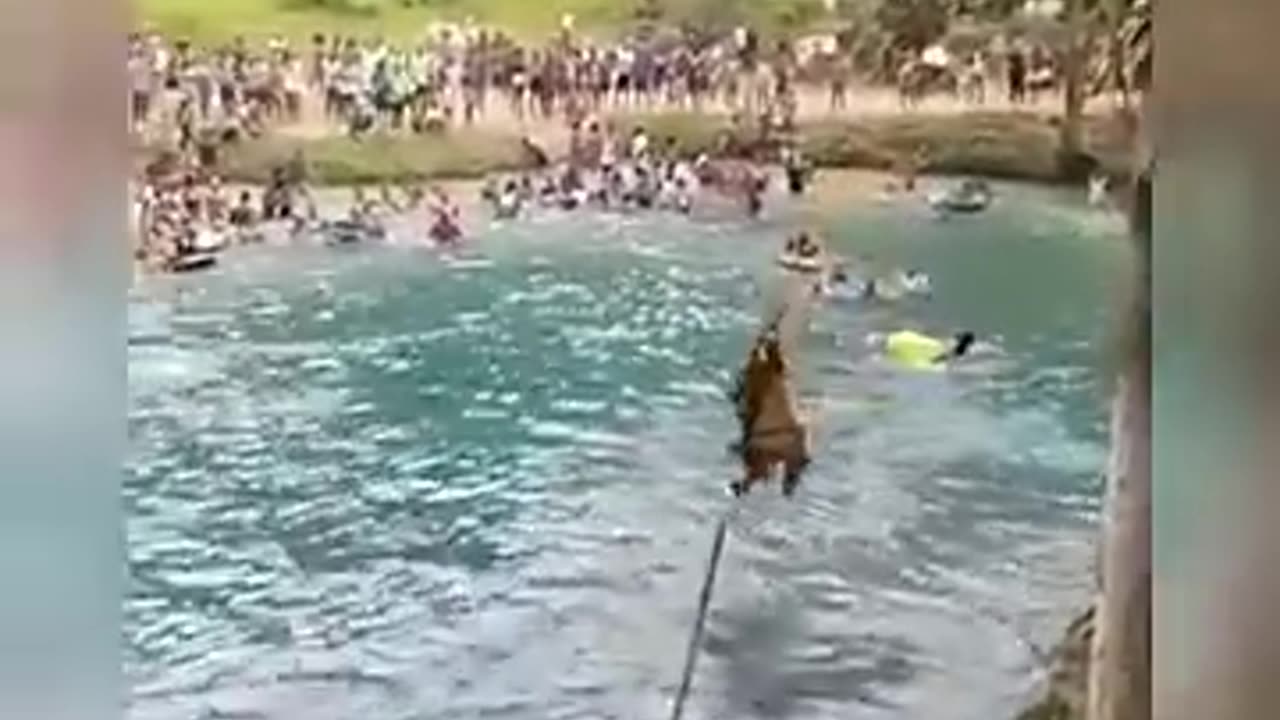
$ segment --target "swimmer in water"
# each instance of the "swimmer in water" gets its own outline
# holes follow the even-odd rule
[[[502,191],[494,196],[493,201],[496,218],[513,218],[519,214],[522,204],[519,186],[515,180],[508,180]]]
[[[909,330],[900,330],[883,337],[881,342],[886,357],[896,364],[913,369],[939,369],[951,362],[968,355],[976,339],[975,333],[967,331],[959,332],[951,338],[950,342]]]
[[[787,270],[797,271],[807,273],[822,273],[825,268],[825,252],[822,244],[815,236],[805,231],[800,231],[788,238],[776,261],[779,266]]]
[[[930,279],[928,275],[918,270],[912,269],[904,272],[900,271],[894,273],[885,278],[869,278],[862,284],[861,297],[864,300],[896,301],[908,296],[930,297],[932,293]]]
[[[912,295],[929,296],[931,293],[931,284],[929,276],[921,271],[916,269],[909,269],[898,276],[898,284],[904,293]]]

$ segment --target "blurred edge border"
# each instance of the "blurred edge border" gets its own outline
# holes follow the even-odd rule
[[[1162,720],[1261,720],[1280,716],[1280,626],[1275,609],[1280,607],[1280,532],[1269,518],[1280,505],[1280,485],[1274,481],[1278,405],[1270,394],[1277,361],[1277,269],[1275,184],[1277,144],[1276,30],[1280,28],[1280,4],[1261,0],[1153,0],[1156,11],[1155,99],[1153,121],[1157,162],[1153,259],[1154,361],[1154,715]]]
[[[121,586],[125,573],[119,491],[127,436],[125,415],[127,392],[125,309],[128,261],[125,239],[125,134],[123,64],[128,6],[118,0],[4,0],[0,5],[0,304],[0,558],[0,718],[19,720],[107,720],[124,714],[125,687],[120,675]]]

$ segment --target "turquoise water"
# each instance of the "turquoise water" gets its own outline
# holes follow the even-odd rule
[[[725,448],[735,429],[723,392],[757,319],[770,259],[791,221],[782,206],[765,223],[650,217],[550,216],[484,231],[475,246],[488,265],[451,268],[426,250],[256,247],[237,252],[211,275],[148,279],[133,292],[130,317],[131,466],[125,494],[130,554],[125,646],[132,718],[664,718],[678,676],[714,524],[728,502],[722,487],[737,471]],[[1038,677],[1039,656],[1087,594],[1104,438],[1101,340],[1114,279],[1123,263],[1117,224],[1049,191],[1007,187],[1002,203],[987,216],[938,222],[909,207],[851,206],[826,225],[836,247],[930,272],[937,299],[885,308],[828,307],[818,315],[803,365],[805,393],[819,408],[814,464],[794,501],[781,500],[774,485],[748,499],[732,526],[688,718],[1008,718]],[[969,366],[944,374],[908,375],[882,366],[864,347],[866,333],[906,326],[942,332],[969,327],[989,345]]]

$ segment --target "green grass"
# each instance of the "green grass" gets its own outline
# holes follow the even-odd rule
[[[1049,118],[1032,114],[996,113],[892,116],[801,124],[798,137],[800,145],[819,166],[833,168],[889,169],[897,159],[912,155],[919,146],[927,149],[926,173],[960,174],[1054,183],[1067,181],[1057,158],[1057,129]],[[222,174],[231,181],[261,183],[268,179],[271,169],[301,148],[310,164],[313,181],[324,186],[415,179],[468,179],[522,167],[525,160],[517,135],[461,129],[442,136],[374,135],[358,141],[342,136],[314,140],[275,135],[241,143],[223,150]],[[674,137],[681,152],[694,153],[713,148],[718,135],[727,125],[727,118],[678,113],[615,117],[622,132],[641,124],[656,138]],[[1130,160],[1124,146],[1112,140],[1103,120],[1095,120],[1088,137],[1108,141],[1091,144],[1089,150],[1104,170],[1124,169]]]
[[[979,174],[985,176],[1053,181],[1058,175],[1056,130],[1043,118],[1032,114],[993,113],[967,113],[944,115],[910,115],[879,117],[859,123],[822,122],[803,128],[805,150],[821,163],[888,169],[896,157],[912,156],[917,148],[924,148],[927,172],[954,174]]]
[[[918,147],[926,148],[926,172],[941,174],[968,174],[1002,178],[1052,182],[1065,181],[1058,154],[1058,129],[1051,118],[1033,113],[974,112],[959,114],[909,114],[801,123],[797,133],[800,146],[820,167],[890,170],[896,160],[913,155]],[[709,150],[728,123],[728,118],[687,113],[667,113],[652,115],[631,115],[615,119],[624,131],[641,124],[655,137],[675,136],[678,147],[687,152]],[[1108,121],[1092,118],[1087,127],[1088,151],[1105,171],[1120,175],[1127,171],[1129,160],[1128,148]]]
[[[489,173],[516,169],[522,166],[524,157],[518,137],[457,130],[449,136],[374,135],[358,141],[342,136],[319,139],[307,139],[273,136],[243,142],[222,150],[221,174],[231,182],[261,184],[269,179],[272,168],[282,163],[300,149],[307,160],[312,181],[320,185],[346,185],[433,179],[464,179],[479,178]]]

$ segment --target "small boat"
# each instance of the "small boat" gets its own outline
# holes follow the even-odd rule
[[[579,195],[579,191],[566,191],[559,196],[558,207],[562,210],[571,211],[576,209],[585,202],[585,198]]]
[[[988,208],[993,198],[993,193],[985,182],[974,180],[966,180],[957,187],[932,194],[928,198],[929,205],[938,211],[950,213],[972,214],[984,211]]]
[[[781,253],[777,258],[776,263],[781,267],[786,270],[804,273],[821,273],[825,267],[825,261],[819,256],[814,256],[808,257],[793,253]]]
[[[212,254],[225,249],[230,245],[230,237],[229,233],[215,230],[208,228],[203,228],[196,235],[192,243],[192,247],[196,252]]]
[[[806,233],[801,233],[788,240],[784,248],[777,257],[776,261],[777,265],[785,270],[807,274],[818,274],[826,272],[829,268],[829,259],[821,243]]]
[[[169,271],[176,273],[188,273],[208,269],[217,265],[217,258],[215,254],[206,252],[190,252],[177,257],[170,263]]]
[[[856,302],[864,299],[864,289],[861,283],[846,280],[842,282],[827,283],[823,288],[823,294],[829,299],[834,302],[842,303],[849,302]]]

